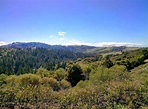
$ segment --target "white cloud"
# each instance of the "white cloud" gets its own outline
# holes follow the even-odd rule
[[[143,45],[141,44],[134,43],[126,42],[103,42],[99,43],[95,43],[94,46],[101,47],[107,47],[118,46],[116,47],[121,46],[134,47],[139,47]]]
[[[58,32],[59,37],[60,36],[63,36],[64,37],[66,33],[67,32]]]
[[[99,47],[115,47],[113,46],[117,47],[121,46],[134,47],[142,47],[145,45],[135,43],[127,42],[106,42],[92,43],[81,42],[81,41],[73,39],[74,40],[71,40],[65,36],[66,34],[66,32],[60,31],[59,33],[58,31],[58,36],[60,37],[55,37],[52,35],[48,37],[53,38],[54,42],[56,42],[56,44],[67,45],[85,45]]]
[[[92,44],[83,42],[76,40],[69,40],[67,44],[65,45],[87,45],[92,46]]]
[[[58,32],[58,36],[60,36],[59,39],[61,41],[66,41],[67,40],[66,36],[65,38],[66,32]]]
[[[49,38],[53,38],[55,36],[51,35],[50,34]]]
[[[7,45],[9,43],[1,41],[0,42],[0,46],[5,45]]]
[[[67,43],[63,44],[66,45],[86,45],[90,46],[103,47],[115,47],[113,46],[117,47],[121,46],[134,47],[140,47],[144,46],[141,44],[126,42],[107,42],[93,43],[87,43],[76,40],[68,40]]]
[[[66,38],[62,37],[58,39],[62,40],[60,41],[66,40]]]

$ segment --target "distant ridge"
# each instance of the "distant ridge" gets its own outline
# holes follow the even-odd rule
[[[87,50],[96,48],[98,47],[83,45],[71,45],[67,46],[61,45],[51,45],[39,42],[13,42],[13,43],[6,45],[4,45],[0,46],[0,48],[42,48],[53,49],[66,50],[76,52],[83,52]]]
[[[5,45],[0,46],[0,48],[19,48],[23,49],[28,48],[40,48],[51,49],[62,50],[67,51],[78,52],[93,53],[102,54],[112,52],[116,52],[120,51],[120,52],[124,50],[126,51],[138,49],[138,47],[134,47],[120,46],[104,47],[99,47],[84,45],[70,45],[66,46],[62,45],[50,45],[45,43],[37,42],[13,42],[13,43]]]
[[[38,42],[14,42],[11,44],[0,46],[0,47],[5,48],[51,48],[51,46],[47,44]]]

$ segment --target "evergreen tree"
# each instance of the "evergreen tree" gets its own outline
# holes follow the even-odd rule
[[[81,74],[83,73],[81,67],[78,65],[74,65],[69,69],[67,79],[71,84],[72,86],[76,86],[76,85],[79,81],[84,79],[84,76]]]

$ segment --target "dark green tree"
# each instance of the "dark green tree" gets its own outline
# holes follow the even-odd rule
[[[84,76],[81,74],[83,73],[81,67],[78,65],[74,65],[69,69],[67,79],[71,84],[72,86],[76,86],[76,85],[79,81],[84,79]]]
[[[146,48],[142,50],[142,54],[143,54],[145,59],[148,59],[148,48]]]
[[[113,66],[113,62],[107,57],[106,57],[102,64],[104,66],[108,68],[109,68]]]

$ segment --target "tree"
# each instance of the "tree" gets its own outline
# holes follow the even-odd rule
[[[71,87],[71,84],[67,81],[64,79],[62,79],[60,83],[61,88],[63,89],[67,89]]]
[[[54,73],[54,79],[55,77],[58,81],[62,81],[61,80],[66,78],[67,74],[68,73],[64,70],[66,69],[61,68],[57,69]]]
[[[113,62],[107,57],[106,58],[103,62],[102,65],[108,68],[109,68],[113,66]]]
[[[84,76],[81,74],[83,73],[81,67],[78,65],[74,65],[69,69],[67,79],[71,84],[72,86],[76,86],[76,85],[79,81],[84,79]]]
[[[148,48],[146,48],[142,50],[142,53],[144,56],[146,60],[148,57]]]
[[[39,86],[41,82],[41,77],[39,75],[31,74],[24,74],[20,76],[19,77],[20,81],[20,85],[21,87],[25,87],[25,88],[29,86],[30,87],[32,87]]]
[[[50,76],[50,73],[47,69],[43,68],[39,68],[36,73],[38,75],[42,78],[44,77],[48,77],[49,74]]]
[[[48,82],[50,86],[54,91],[58,91],[60,88],[59,89],[59,84],[57,80],[54,78],[50,77]]]

